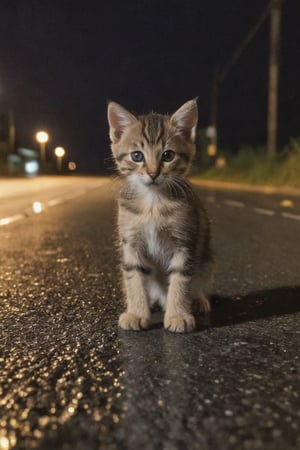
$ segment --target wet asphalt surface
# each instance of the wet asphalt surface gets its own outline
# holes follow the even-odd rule
[[[246,206],[242,208],[223,203],[226,198],[241,200],[242,194],[199,189],[207,203],[212,222],[214,248],[218,264],[212,296],[213,310],[209,317],[198,316],[198,331],[188,335],[174,335],[162,329],[162,314],[155,311],[150,329],[144,332],[126,332],[117,329],[117,318],[123,307],[119,281],[118,260],[114,245],[115,189],[111,183],[48,210],[0,229],[0,449],[84,450],[109,449],[217,449],[223,450],[240,449],[287,450],[300,448],[300,391],[299,368],[300,314],[300,221],[280,217],[255,214],[252,205],[268,207],[266,196],[255,194],[243,197]]]

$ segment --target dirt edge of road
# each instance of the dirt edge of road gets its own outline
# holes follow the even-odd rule
[[[295,188],[286,186],[279,187],[275,186],[265,185],[253,185],[241,183],[232,182],[200,179],[195,177],[191,177],[190,180],[193,184],[205,187],[218,189],[222,189],[234,191],[244,191],[261,193],[268,194],[277,194],[299,196],[300,198],[300,189]]]

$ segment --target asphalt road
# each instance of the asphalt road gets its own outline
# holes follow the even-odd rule
[[[198,188],[207,205],[212,221],[215,254],[218,264],[213,291],[213,309],[209,318],[199,316],[197,332],[186,335],[174,335],[162,329],[162,313],[155,312],[150,330],[143,332],[126,332],[117,329],[118,315],[123,308],[120,288],[114,229],[116,184],[107,180],[74,178],[68,188],[58,185],[62,180],[50,180],[51,196],[47,187],[30,194],[24,186],[12,195],[0,188],[0,450],[15,449],[67,450],[130,449],[288,450],[300,448],[300,382],[299,378],[300,304],[300,198]],[[31,202],[39,202],[41,206],[35,214]],[[14,221],[3,220],[17,216]]]

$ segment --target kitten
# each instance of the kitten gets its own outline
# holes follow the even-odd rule
[[[212,274],[213,262],[210,247],[210,237],[209,224],[205,210],[186,178],[190,165],[195,153],[195,134],[198,116],[197,103],[195,99],[187,102],[171,116],[152,113],[144,116],[135,116],[114,101],[108,104],[108,118],[110,129],[111,149],[121,175],[126,179],[120,195],[118,223],[123,256],[122,269],[127,305],[127,310],[119,317],[119,327],[128,330],[138,330],[148,328],[151,306],[157,302],[165,312],[164,327],[173,332],[187,332],[195,329],[194,307],[198,304],[203,312],[210,312],[210,304],[206,295]]]

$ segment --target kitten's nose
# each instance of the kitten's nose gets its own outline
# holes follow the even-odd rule
[[[158,172],[148,172],[148,175],[153,179],[151,180],[155,180],[158,176],[159,175]]]

